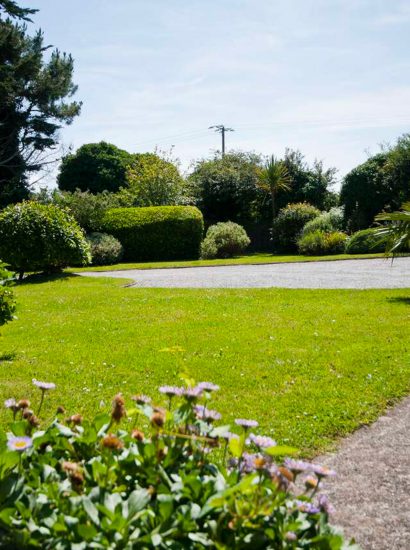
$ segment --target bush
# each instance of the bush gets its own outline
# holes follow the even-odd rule
[[[95,232],[88,235],[87,239],[90,245],[92,260],[92,265],[107,265],[117,263],[120,261],[123,255],[123,248],[120,242],[114,236],[104,233]]]
[[[117,194],[106,192],[93,194],[88,191],[85,192],[78,190],[72,193],[68,192],[53,194],[53,203],[63,208],[67,208],[82,228],[87,232],[100,231],[102,220],[106,211],[110,208],[121,206],[120,198]]]
[[[328,212],[324,212],[315,218],[306,223],[302,230],[300,235],[303,236],[309,233],[319,230],[330,233],[336,231],[341,231],[343,228],[343,209],[339,207],[335,207]]]
[[[348,240],[346,244],[346,253],[351,254],[381,253],[385,251],[387,239],[376,234],[377,229],[366,229],[354,233]]]
[[[162,207],[127,208],[117,208],[106,211],[101,228],[106,232],[113,235],[120,241],[124,248],[124,259],[128,261],[154,261],[198,258],[203,232],[203,216],[197,208],[184,206],[164,206]]]
[[[272,234],[274,249],[280,251],[290,252],[297,250],[297,240],[301,231],[307,223],[320,215],[320,211],[313,206],[307,203],[297,203],[291,204],[280,210],[278,215],[273,222]]]
[[[201,245],[201,257],[205,259],[218,258],[226,258],[235,256],[241,254],[250,245],[250,240],[244,228],[236,223],[230,222],[221,222],[209,227],[204,240]]]
[[[13,314],[15,310],[15,302],[12,290],[10,288],[12,281],[11,274],[5,269],[4,264],[0,263],[0,327],[13,319]]]
[[[132,160],[132,155],[126,151],[118,148],[112,144],[104,142],[92,143],[83,145],[74,153],[66,155],[62,160],[58,177],[58,185],[60,190],[74,192],[78,189],[95,193],[100,193],[104,191],[116,192],[122,187],[127,186],[126,177],[126,173],[127,167]]]
[[[309,255],[342,254],[345,249],[345,245],[347,237],[345,233],[339,232],[332,232],[328,233],[321,230],[317,230],[312,232],[307,233],[299,238],[298,243],[298,250],[300,254]]]
[[[58,549],[73,548],[125,548],[157,549],[243,548],[262,549],[331,548],[338,549],[350,547],[338,530],[332,528],[327,521],[331,507],[325,495],[316,493],[323,478],[334,475],[328,468],[291,459],[281,462],[278,458],[294,450],[288,447],[279,447],[271,438],[253,434],[249,428],[256,426],[258,422],[236,419],[237,434],[229,433],[229,426],[216,425],[222,415],[207,407],[212,391],[219,388],[208,382],[184,388],[164,386],[159,391],[168,397],[168,409],[153,405],[147,396],[134,396],[132,409],[125,411],[125,399],[119,393],[114,399],[111,414],[101,412],[91,422],[76,414],[64,420],[60,413],[50,425],[37,429],[40,420],[27,410],[27,401],[6,400],[16,420],[11,424],[6,447],[2,433],[0,456],[0,479],[2,506],[0,529],[1,547]],[[292,482],[299,476],[306,477],[305,489],[296,489]],[[34,381],[41,391],[41,402],[50,384]],[[221,453],[209,452],[220,447]]]
[[[20,279],[27,271],[54,271],[70,265],[86,264],[90,262],[90,249],[82,230],[72,216],[65,211],[51,204],[45,205],[34,202],[25,202],[5,208],[0,214],[0,256],[5,263],[19,273]]]

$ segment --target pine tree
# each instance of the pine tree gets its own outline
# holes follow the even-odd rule
[[[81,104],[75,101],[66,101],[75,94],[77,87],[72,83],[73,67],[73,60],[71,56],[45,45],[43,33],[39,30],[31,37],[27,32],[27,26],[20,20],[26,20],[37,10],[21,8],[12,0],[0,0],[0,207],[10,203],[19,201],[27,196],[29,188],[29,174],[41,169],[47,161],[47,153],[58,145],[58,131],[63,123],[70,124],[75,116],[80,113]]]

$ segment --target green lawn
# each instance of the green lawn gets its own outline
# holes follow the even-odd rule
[[[226,290],[154,289],[123,288],[124,281],[67,276],[49,281],[34,279],[17,287],[18,319],[3,328],[0,340],[0,398],[38,397],[31,384],[31,378],[56,382],[57,390],[50,392],[44,412],[48,414],[59,404],[64,404],[70,413],[79,412],[94,413],[101,407],[109,407],[112,395],[121,390],[126,396],[141,392],[153,394],[157,399],[156,387],[161,384],[177,382],[178,373],[184,371],[199,380],[208,380],[218,383],[222,389],[217,395],[215,406],[231,420],[236,416],[260,420],[261,433],[272,433],[278,441],[296,445],[309,456],[330,447],[335,440],[362,424],[374,420],[388,404],[410,391],[410,290],[303,290],[269,289]],[[0,421],[4,426],[7,411],[1,410]]]
[[[180,261],[147,262],[139,263],[121,263],[113,265],[103,266],[90,266],[83,268],[72,268],[68,270],[72,272],[91,271],[103,271],[127,269],[146,269],[161,268],[184,267],[193,267],[223,265],[254,264],[280,263],[293,262],[304,262],[355,259],[360,259],[384,257],[383,253],[371,254],[359,254],[353,255],[345,254],[325,256],[282,255],[277,255],[266,253],[256,253],[228,259],[202,260]]]

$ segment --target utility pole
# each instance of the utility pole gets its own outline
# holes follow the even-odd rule
[[[225,153],[225,132],[233,132],[234,130],[235,129],[225,127],[224,125],[215,125],[208,128],[216,130],[214,131],[221,134],[222,138],[222,157],[224,157]]]

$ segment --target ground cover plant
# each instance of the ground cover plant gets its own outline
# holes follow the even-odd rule
[[[92,422],[78,414],[67,415],[61,405],[53,422],[45,427],[31,409],[29,399],[6,400],[5,405],[13,416],[7,443],[0,451],[0,538],[2,548],[42,548],[51,550],[98,548],[126,549],[141,548],[199,549],[204,547],[269,549],[326,548],[334,550],[357,547],[344,541],[338,531],[330,527],[328,522],[331,505],[324,494],[319,494],[322,479],[336,474],[331,470],[319,465],[282,457],[295,451],[290,447],[281,447],[270,437],[257,434],[258,421],[236,417],[234,425],[238,433],[231,433],[229,425],[223,425],[219,411],[208,408],[213,393],[221,388],[213,383],[187,380],[185,386],[160,386],[162,399],[156,402],[144,394],[133,395],[131,408],[126,409],[126,401],[121,393],[114,396],[111,413],[99,413]],[[38,410],[40,415],[46,392],[56,390],[55,383],[32,380],[41,393]],[[296,485],[299,476],[304,480]]]
[[[215,398],[215,405],[229,422],[233,421],[233,414],[258,419],[262,430],[281,444],[293,444],[305,455],[312,455],[332,445],[335,440],[362,424],[374,420],[389,403],[407,394],[410,387],[410,365],[408,357],[409,290],[366,290],[210,289],[129,289],[123,287],[124,281],[66,276],[48,280],[36,278],[15,286],[18,319],[3,327],[0,342],[0,400],[27,395],[33,378],[56,382],[59,394],[50,392],[47,411],[54,411],[61,402],[73,413],[92,415],[108,409],[114,388],[129,393],[141,392],[155,394],[157,387],[166,381],[177,382],[179,373],[186,372],[197,380],[211,379],[224,388]],[[7,411],[0,411],[0,421],[5,425]]]

